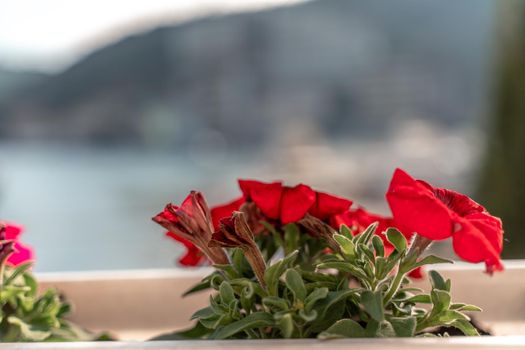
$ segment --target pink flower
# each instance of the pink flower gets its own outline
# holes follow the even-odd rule
[[[14,251],[9,255],[6,261],[7,265],[16,266],[34,260],[34,255],[33,250],[29,247],[19,242],[19,237],[22,232],[22,228],[16,225],[4,223],[0,223],[0,240],[10,242],[8,241],[14,242],[13,247]],[[6,246],[3,243],[2,246]]]

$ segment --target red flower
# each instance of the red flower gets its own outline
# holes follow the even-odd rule
[[[237,211],[245,201],[244,197],[240,197],[228,203],[211,208],[211,213],[214,230],[218,230],[220,227],[220,220],[223,218],[229,217],[232,215],[233,211]]]
[[[423,181],[414,179],[401,169],[396,169],[386,196],[392,211],[396,223],[403,231],[414,232],[431,240],[441,240],[452,236],[454,249],[458,256],[469,262],[485,262],[487,273],[504,269],[499,258],[502,248],[503,230],[501,220],[489,214],[486,209],[465,195],[450,190],[439,188],[435,188]]]
[[[282,224],[286,224],[295,222],[301,219],[308,213],[322,220],[327,220],[333,215],[340,214],[349,208],[352,202],[346,199],[321,192],[317,192],[305,184],[300,184],[293,187],[285,186],[280,182],[265,183],[253,180],[239,180],[239,185],[246,201],[253,201],[265,216],[274,220],[280,220]]]
[[[192,191],[188,197],[183,202],[180,207],[172,204],[167,204],[164,210],[152,219],[165,228],[174,235],[190,242],[199,249],[213,262],[218,264],[227,263],[228,259],[223,250],[219,248],[211,248],[207,246],[211,239],[213,228],[210,211],[204,198],[200,192]]]
[[[180,265],[187,266],[198,266],[202,264],[207,262],[208,260],[204,254],[200,250],[200,249],[191,242],[173,233],[168,231],[165,235],[181,243],[186,249],[186,253],[180,257],[178,261]]]
[[[341,197],[335,196],[327,193],[316,191],[316,201],[314,205],[310,208],[309,213],[314,216],[324,221],[328,221],[332,217],[343,213],[349,209],[352,204],[352,201]]]
[[[0,240],[8,243],[13,242],[12,246],[13,252],[8,256],[6,261],[7,265],[13,266],[17,266],[30,261],[34,259],[34,254],[31,248],[19,242],[19,237],[22,232],[22,228],[18,226],[4,223],[0,223]],[[2,246],[6,244],[4,243]]]

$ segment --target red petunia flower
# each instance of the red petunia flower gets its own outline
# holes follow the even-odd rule
[[[441,240],[452,237],[454,249],[458,256],[467,261],[475,263],[486,262],[486,272],[490,273],[504,269],[500,260],[502,246],[503,230],[501,220],[489,214],[486,209],[465,195],[447,189],[435,188],[423,181],[414,179],[401,169],[396,169],[386,196],[394,217],[396,224],[405,231],[415,233],[431,240]]]
[[[326,193],[314,191],[311,187],[303,184],[299,184],[293,187],[287,186],[283,186],[281,182],[265,183],[253,180],[239,180],[239,185],[246,201],[253,201],[265,216],[274,220],[279,220],[283,224],[295,222],[302,219],[308,213],[322,220],[327,221],[331,216],[339,214],[350,208],[352,201]]]
[[[200,249],[191,242],[179,236],[174,233],[168,231],[165,235],[181,243],[186,249],[186,253],[178,259],[179,264],[185,266],[198,266],[208,262],[208,260],[204,254],[202,253]]]
[[[19,242],[19,237],[22,232],[22,228],[18,226],[10,224],[4,224],[4,231],[1,235],[0,239],[6,241],[15,241],[13,246],[14,250],[9,256],[6,261],[7,265],[13,266],[17,266],[24,263],[28,262],[34,259],[34,255],[33,250],[29,247]]]
[[[342,214],[348,210],[351,206],[353,202],[350,200],[330,194],[322,192],[317,191],[315,204],[310,208],[309,213],[314,216],[324,221],[328,221],[333,216]]]
[[[223,218],[230,217],[234,211],[238,211],[243,203],[245,203],[244,197],[241,197],[225,204],[219,205],[211,208],[211,213],[214,230],[218,230],[220,227],[220,220]]]

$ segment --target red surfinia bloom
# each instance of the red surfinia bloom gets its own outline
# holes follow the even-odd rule
[[[283,224],[295,222],[301,219],[308,213],[322,220],[327,220],[333,215],[340,214],[349,208],[352,202],[346,199],[321,192],[317,192],[308,186],[303,184],[299,184],[293,187],[287,186],[283,186],[281,182],[265,183],[253,180],[239,180],[239,185],[246,201],[253,201],[266,217],[274,220],[278,220]]]
[[[475,263],[486,262],[486,272],[490,273],[503,269],[500,259],[502,247],[503,230],[501,220],[489,214],[485,208],[466,196],[457,192],[441,188],[435,188],[423,181],[414,179],[404,171],[400,169],[396,169],[386,196],[394,217],[396,224],[405,231],[414,232],[430,240],[442,240],[452,236],[454,249],[458,256],[467,261]]]
[[[153,218],[153,220],[171,232],[170,237],[177,236],[190,242],[199,249],[214,263],[223,264],[228,262],[228,258],[222,249],[218,248],[211,248],[207,246],[211,239],[213,228],[211,214],[206,202],[203,196],[200,192],[192,191],[180,206],[171,204],[167,204],[164,210]]]
[[[349,209],[353,202],[350,200],[330,194],[322,192],[316,191],[316,200],[313,206],[310,208],[309,213],[314,216],[324,221],[329,221],[332,217],[343,213]]]
[[[0,222],[0,240],[2,241],[13,242],[12,246],[13,252],[8,256],[6,261],[7,265],[13,266],[17,266],[30,261],[34,259],[34,254],[31,248],[19,242],[19,237],[22,232],[22,228],[16,225],[9,224]]]

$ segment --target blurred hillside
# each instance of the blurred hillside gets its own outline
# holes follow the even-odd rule
[[[285,124],[298,126],[297,121],[319,134],[334,140],[361,137],[380,137],[404,120],[418,117],[445,128],[469,125],[481,116],[485,98],[484,80],[488,65],[487,52],[492,9],[490,0],[453,1],[403,0],[394,2],[382,0],[364,1],[325,0],[260,12],[201,19],[132,36],[96,51],[61,73],[52,75],[0,71],[0,137],[5,140],[61,141],[108,145],[122,143],[153,147],[184,147],[200,138],[210,138],[232,149],[241,146],[245,149],[257,148],[272,141],[271,135]]]

